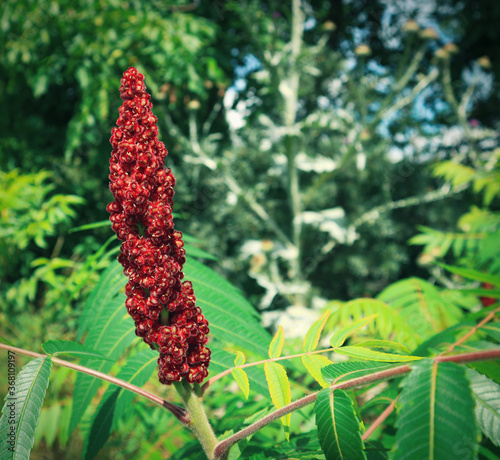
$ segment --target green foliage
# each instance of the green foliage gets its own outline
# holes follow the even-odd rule
[[[316,422],[320,444],[327,460],[341,460],[347,458],[354,460],[362,460],[366,459],[360,434],[360,425],[352,406],[351,398],[342,390],[338,390],[324,389],[318,393],[315,406]]]
[[[477,449],[476,433],[474,411],[474,402],[465,373],[465,369],[453,363],[434,363],[428,359],[414,365],[412,372],[405,379],[402,384],[402,391],[399,403],[401,407],[397,424],[398,428],[394,458],[398,459],[408,459],[427,458],[432,459],[457,458],[461,455],[474,455]]]
[[[12,459],[29,459],[31,450],[33,446],[36,428],[48,385],[52,362],[50,357],[34,359],[24,366],[16,378],[14,384],[10,386],[6,396],[0,420],[0,457],[5,460]]]
[[[496,445],[500,446],[500,386],[493,381],[473,370],[469,370],[467,374],[471,384],[472,393],[476,402],[475,412],[478,424],[484,434]]]

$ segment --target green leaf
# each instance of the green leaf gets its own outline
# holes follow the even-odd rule
[[[209,371],[209,377],[212,377],[222,372],[233,368],[234,359],[234,355],[223,350],[215,348],[212,349]],[[262,367],[256,366],[246,368],[246,372],[252,385],[252,389],[264,397],[269,398],[268,386],[265,383],[265,375]]]
[[[413,330],[420,342],[441,331],[455,324],[461,320],[463,316],[462,310],[449,298],[445,295],[437,287],[426,281],[415,277],[393,283],[377,296],[377,298],[389,304]],[[405,339],[397,341],[406,343]]]
[[[386,364],[375,361],[351,361],[349,362],[335,363],[323,368],[322,369],[322,373],[325,380],[330,384],[343,382],[359,378],[367,375],[397,367],[396,365]]]
[[[372,348],[386,348],[398,350],[407,354],[411,354],[407,347],[399,343],[391,341],[385,340],[368,340],[352,345],[357,347]]]
[[[324,356],[317,354],[313,355],[306,355],[302,356],[302,362],[308,371],[317,382],[324,388],[328,387],[329,385],[324,379],[322,373],[322,368],[327,366],[333,364],[329,359]]]
[[[322,331],[331,312],[328,309],[318,320],[314,322],[306,334],[303,345],[303,352],[310,352],[315,350],[318,344],[320,337]]]
[[[318,393],[314,409],[319,440],[326,459],[327,460],[362,460],[367,459],[363,450],[363,443],[360,433],[360,425],[354,411],[350,397],[343,390],[338,390],[324,389]]]
[[[245,354],[240,351],[237,351],[236,353],[236,357],[234,361],[235,366],[239,366],[243,365],[246,361],[246,357]]]
[[[248,377],[246,373],[243,369],[237,367],[231,370],[231,374],[244,394],[245,395],[245,399],[248,399],[250,386],[249,388],[249,381]]]
[[[445,269],[450,272],[466,278],[474,280],[492,284],[496,286],[500,287],[500,277],[473,269],[457,267],[448,265],[447,264],[437,263],[437,264]]]
[[[394,460],[450,459],[474,458],[477,446],[473,397],[465,373],[465,367],[449,362],[439,363],[426,359],[414,365],[412,371],[403,381],[399,404],[401,408],[397,420],[397,430]]]
[[[268,347],[271,339],[268,332],[261,326],[258,313],[236,288],[215,272],[192,258],[188,258],[184,266],[185,278],[192,281],[198,305],[203,311],[210,324],[210,330],[213,336],[224,344],[230,343],[261,356],[267,356]]]
[[[340,327],[348,327],[352,326],[353,322],[359,322],[372,315],[377,315],[374,321],[370,322],[367,326],[367,335],[371,338],[386,338],[391,337],[392,339],[405,344],[411,349],[417,346],[419,341],[418,335],[399,311],[381,300],[365,298],[361,298],[345,302],[329,303],[333,311],[329,320],[330,324],[336,325]]]
[[[467,375],[471,384],[471,389],[476,402],[475,412],[478,423],[482,431],[496,446],[500,446],[500,386],[496,383],[478,372],[469,369]]]
[[[42,344],[43,351],[49,355],[54,356],[61,354],[64,355],[69,355],[74,357],[83,358],[105,360],[113,360],[107,357],[102,354],[92,350],[86,346],[75,342],[63,340],[51,340]]]
[[[29,459],[31,450],[34,442],[35,431],[48,384],[51,371],[52,361],[50,357],[34,359],[24,366],[17,376],[13,385],[9,386],[0,420],[0,459],[5,460],[14,460]]]
[[[0,342],[2,342],[10,346],[14,346],[11,342],[6,339],[2,337],[0,337]]]
[[[83,231],[93,229],[105,227],[109,227],[111,230],[111,223],[109,219],[108,219],[101,221],[83,225],[81,226],[74,227],[70,229],[69,229],[68,233],[74,233],[79,231]]]
[[[421,360],[421,357],[401,355],[399,354],[393,354],[381,352],[354,346],[344,346],[346,347],[337,348],[334,352],[339,354],[349,356],[354,358],[385,362],[406,362],[410,361]]]
[[[218,261],[218,258],[204,250],[197,247],[185,243],[184,247],[189,258],[190,257],[199,258],[204,259]]]
[[[112,303],[100,317],[99,322],[93,323],[87,334],[86,341],[96,351],[115,361],[121,356],[126,348],[131,344],[135,337],[135,326],[133,321],[129,316],[122,304]],[[78,372],[73,393],[73,401],[69,432],[71,433],[81,419],[88,406],[97,392],[103,380]],[[104,373],[108,373],[114,363],[110,361],[82,360],[82,365]]]
[[[275,335],[271,341],[269,348],[269,358],[277,358],[281,356],[281,354],[284,344],[284,331],[282,326],[279,326],[279,327]]]
[[[276,408],[279,409],[291,403],[291,390],[289,381],[284,367],[277,363],[273,362],[266,362],[264,368],[271,398]],[[291,414],[288,414],[281,418],[287,440],[289,440]]]
[[[476,370],[490,379],[494,381],[498,384],[500,384],[500,360],[491,360],[489,361],[480,361],[476,362],[468,363],[468,366]]]
[[[123,267],[117,262],[113,264],[101,274],[98,284],[94,288],[89,295],[82,311],[78,325],[77,337],[77,341],[80,341],[84,334],[88,329],[91,324],[98,321],[102,310],[108,306],[110,302],[116,303],[125,302],[124,296],[118,296],[118,294],[124,287],[126,282],[126,278],[123,274]]]
[[[118,420],[130,406],[133,399],[136,394],[121,387],[110,385],[101,400],[92,420],[85,444],[84,459],[93,459],[105,444],[113,430],[116,428]],[[141,388],[147,382],[157,367],[158,353],[152,350],[147,350],[132,357],[118,373],[117,378],[130,383]]]
[[[338,331],[334,334],[330,340],[330,343],[333,348],[341,347],[349,336],[356,331],[362,328],[372,321],[378,315],[372,315],[352,325],[342,329]]]

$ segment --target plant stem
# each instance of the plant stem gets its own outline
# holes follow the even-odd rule
[[[190,422],[189,416],[183,408],[164,400],[160,397],[129,383],[111,376],[89,368],[66,361],[60,359],[56,357],[52,357],[52,362],[59,365],[78,371],[109,382],[133,392],[148,399],[153,402],[170,411],[182,424],[187,426]],[[0,343],[0,349],[10,350],[10,351],[35,358],[44,358],[48,355],[38,353],[26,350]]]
[[[291,50],[289,61],[291,73],[286,82],[287,86],[286,91],[282,92],[284,100],[285,113],[284,114],[285,125],[287,133],[284,139],[284,144],[288,162],[288,195],[292,216],[292,239],[296,252],[291,262],[292,280],[299,283],[302,281],[301,260],[302,223],[300,216],[302,209],[299,184],[298,171],[295,160],[296,156],[296,140],[297,138],[294,127],[296,120],[298,103],[298,95],[300,76],[297,64],[297,59],[300,53],[302,40],[304,15],[300,5],[300,0],[292,0],[292,23],[291,38],[290,42]],[[295,304],[299,305],[304,303],[302,294],[295,295]]]
[[[174,385],[184,402],[191,420],[187,426],[191,429],[201,444],[209,460],[214,460],[214,449],[217,443],[217,439],[204,410],[202,403],[202,398],[197,396],[192,386],[185,380],[181,382],[175,382]],[[228,450],[223,457],[217,457],[224,460],[227,455]]]
[[[384,410],[370,426],[367,430],[362,436],[363,441],[366,441],[373,433],[385,420],[392,412],[394,410],[397,400],[399,396],[394,400],[393,400],[389,406]]]
[[[265,426],[290,413],[314,402],[319,392],[316,392],[293,402],[279,409],[220,442],[215,447],[213,460],[224,459],[231,446],[246,437],[254,433]],[[334,389],[349,389],[359,387],[379,381],[389,379],[403,375],[407,373],[411,370],[410,364],[404,365],[384,370],[336,384],[332,384],[329,388]],[[474,361],[480,361],[500,358],[500,348],[496,349],[446,356],[440,356],[433,358],[435,363],[448,362],[462,363]]]

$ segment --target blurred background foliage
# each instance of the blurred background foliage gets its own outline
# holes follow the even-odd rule
[[[167,161],[177,178],[175,209],[179,214],[177,228],[198,238],[200,247],[220,260],[211,264],[239,287],[263,313],[265,324],[288,323],[287,337],[300,334],[328,301],[376,295],[393,281],[415,275],[448,287],[460,282],[432,264],[436,258],[498,273],[498,217],[499,99],[500,45],[500,4],[484,0],[405,1],[401,0],[308,1],[294,11],[290,1],[214,1],[4,0],[0,14],[0,168],[0,334],[20,346],[37,350],[46,339],[73,337],[82,303],[103,269],[113,261],[116,243],[108,226],[76,231],[71,229],[107,219],[109,138],[121,102],[118,89],[122,73],[131,65],[143,72],[159,119],[160,135],[170,152]],[[190,435],[170,432],[167,440],[148,435],[149,410],[138,404],[133,409],[144,424],[126,446],[110,443],[106,455],[123,458],[139,451],[171,455]],[[63,424],[52,424],[33,458],[62,458]],[[60,374],[61,384],[49,387],[48,420],[65,416],[64,401],[66,374]],[[221,393],[213,407],[231,407],[233,396]],[[79,447],[76,440],[67,454],[71,459]],[[132,422],[128,418],[119,429],[129,430]]]

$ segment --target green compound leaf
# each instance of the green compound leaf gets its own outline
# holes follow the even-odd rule
[[[123,304],[114,302],[108,305],[105,312],[101,316],[98,323],[93,323],[86,337],[86,343],[99,353],[103,354],[114,361],[90,360],[82,360],[82,365],[104,373],[108,373],[117,359],[121,356],[126,348],[131,344],[135,337],[135,328],[133,320],[128,315]],[[82,373],[78,373],[75,383],[71,418],[69,428],[69,433],[71,433],[79,422],[88,406],[97,392],[103,380]]]
[[[112,432],[116,427],[119,419],[129,407],[135,395],[135,393],[114,385],[110,385],[106,391],[93,417],[91,428],[86,439],[84,457],[87,460],[93,459],[105,444]],[[157,367],[158,353],[152,350],[147,350],[132,357],[118,373],[117,378],[130,383],[141,388],[149,379]]]
[[[475,412],[478,423],[482,431],[495,445],[500,446],[500,386],[493,381],[475,371],[468,369],[467,375],[471,384],[471,389],[476,402]]]
[[[360,361],[358,362],[348,362],[332,364],[326,367],[322,368],[322,373],[325,380],[330,384],[343,382],[362,377],[366,375],[373,374],[377,372],[383,371],[399,366],[392,364],[385,364],[381,362],[371,361]]]
[[[248,377],[246,373],[243,369],[239,368],[235,368],[231,370],[231,374],[244,394],[245,395],[245,399],[248,399],[249,393],[249,381]]]
[[[475,458],[477,448],[475,415],[474,410],[475,403],[465,373],[465,367],[450,362],[438,363],[426,359],[414,364],[410,373],[403,381],[399,404],[401,408],[397,421],[397,430],[394,460],[420,460],[424,459],[435,460]]]
[[[360,433],[360,424],[356,417],[350,397],[343,390],[338,390],[324,389],[318,393],[314,409],[319,440],[323,451],[327,460],[365,460],[366,458],[363,448],[363,444]]]
[[[127,279],[123,274],[123,268],[118,262],[113,264],[101,274],[98,284],[94,288],[91,292],[85,304],[79,320],[77,335],[77,341],[80,341],[84,334],[92,325],[99,321],[102,311],[106,309],[110,302],[120,302],[124,303],[124,297],[116,298],[118,294],[124,287]]]
[[[358,343],[352,346],[368,348],[387,348],[397,350],[402,352],[406,354],[410,354],[411,353],[406,346],[399,343],[393,341],[383,340],[369,340]]]
[[[28,460],[33,446],[36,428],[48,385],[51,372],[52,361],[50,357],[36,358],[23,367],[17,376],[14,385],[9,387],[0,419],[0,460]]]
[[[324,380],[322,373],[322,368],[323,368],[334,363],[324,356],[318,355],[303,355],[302,358],[302,362],[308,371],[316,381],[320,384],[323,389],[329,386],[329,383]]]
[[[331,312],[328,309],[318,320],[314,322],[306,334],[303,345],[303,352],[310,352],[315,350],[318,344],[320,337],[322,331]]]
[[[69,355],[74,357],[83,358],[105,360],[111,360],[102,354],[92,350],[86,346],[75,342],[63,340],[51,340],[42,344],[43,351],[49,355],[54,356],[61,354],[64,355]]]
[[[284,344],[284,331],[282,326],[279,326],[279,327],[275,335],[271,341],[269,348],[269,358],[276,358],[280,357]]]
[[[371,322],[378,315],[372,315],[352,325],[342,329],[338,331],[334,334],[330,340],[330,343],[333,348],[341,347],[349,336],[356,331],[362,328]]]
[[[258,313],[248,301],[244,298],[239,290],[214,271],[189,257],[184,266],[185,278],[192,281],[198,305],[208,320],[211,334],[223,344],[231,343],[241,348],[255,353],[260,356],[267,356],[268,346],[271,339],[268,332],[261,326]]]
[[[334,351],[339,354],[349,356],[355,358],[362,359],[366,359],[375,361],[386,362],[404,362],[420,360],[423,359],[420,357],[403,355],[380,352],[365,348],[353,346],[348,346],[344,347],[338,348]]]
[[[273,362],[266,362],[264,368],[271,398],[276,408],[279,409],[291,403],[291,390],[289,381],[284,367],[277,363]],[[289,440],[291,414],[288,414],[281,418],[287,440]]]

